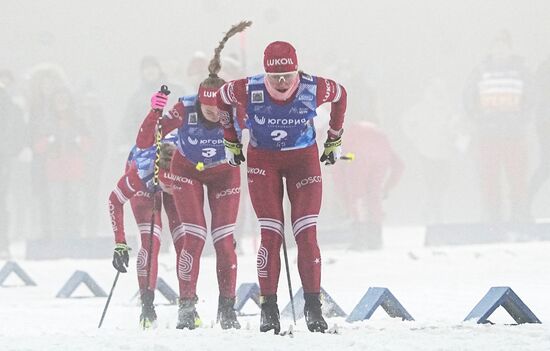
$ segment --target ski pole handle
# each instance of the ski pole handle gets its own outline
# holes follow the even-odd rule
[[[168,96],[171,93],[167,86],[168,85],[162,85],[159,91],[161,93]]]

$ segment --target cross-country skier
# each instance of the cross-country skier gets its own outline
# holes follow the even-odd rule
[[[161,208],[163,203],[169,222],[169,226],[177,251],[177,246],[182,244],[182,240],[178,243],[176,238],[180,237],[183,231],[172,196],[170,194],[170,186],[173,176],[169,173],[170,161],[176,148],[173,143],[174,137],[163,140],[159,165],[161,169],[159,175],[160,184],[164,191],[160,192],[154,190],[153,175],[156,149],[154,145],[141,148],[137,145],[132,149],[127,162],[125,173],[119,180],[116,187],[109,196],[109,210],[116,243],[113,259],[113,266],[122,273],[126,273],[129,261],[129,248],[127,244],[125,235],[123,206],[129,200],[137,224],[140,232],[141,246],[136,262],[139,288],[142,306],[142,312],[140,316],[140,324],[144,329],[153,326],[157,318],[153,303],[157,280],[158,264],[158,256],[160,245],[162,227],[161,218]],[[155,125],[140,129],[138,140],[144,134],[155,135]],[[150,238],[151,232],[151,221],[155,195],[158,206],[155,212],[153,238]]]
[[[246,124],[250,132],[250,140],[247,153],[248,163],[248,183],[251,200],[261,226],[261,244],[257,257],[257,270],[261,293],[261,320],[260,331],[265,332],[273,329],[276,334],[280,331],[279,311],[277,304],[277,289],[280,270],[280,249],[283,239],[283,182],[285,181],[291,205],[291,220],[298,251],[298,267],[304,291],[306,323],[310,331],[324,332],[328,326],[322,315],[320,297],[321,258],[316,236],[316,225],[321,203],[322,182],[313,119],[316,115],[316,108],[327,102],[331,103],[330,126],[320,161],[333,165],[341,155],[341,137],[347,97],[345,89],[339,84],[332,80],[314,76],[298,71],[297,55],[293,46],[286,42],[277,41],[269,44],[264,51],[264,67],[266,73],[225,83],[219,91],[217,99],[221,122],[224,126],[224,143],[229,164],[238,165],[245,160],[239,136],[235,128],[231,112],[234,106],[246,108],[247,114]]]
[[[226,162],[223,143],[223,129],[219,121],[216,104],[216,92],[226,82],[217,75],[220,70],[220,53],[229,38],[249,26],[252,22],[242,22],[229,30],[215,50],[215,54],[209,65],[209,77],[200,84],[197,95],[181,97],[178,102],[161,121],[165,133],[178,127],[178,149],[173,158],[171,168],[174,178],[173,186],[175,203],[184,228],[181,234],[184,242],[177,250],[178,259],[177,268],[180,292],[180,302],[177,329],[194,329],[200,324],[195,307],[197,302],[196,287],[202,250],[206,239],[207,231],[204,209],[204,188],[205,186],[212,216],[211,233],[216,252],[217,266],[217,276],[219,288],[218,320],[223,329],[240,328],[234,309],[237,261],[233,237],[240,196],[240,174],[238,169],[230,166]],[[155,93],[152,98],[161,109],[166,104],[166,97],[161,93]],[[154,125],[159,117],[151,110],[144,123]],[[153,135],[143,135],[144,139],[137,141],[148,145],[152,143]]]

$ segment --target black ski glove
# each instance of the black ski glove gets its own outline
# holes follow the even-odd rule
[[[114,268],[118,271],[122,273],[126,273],[129,262],[129,251],[132,249],[125,243],[117,243],[113,255],[113,259],[112,263]]]
[[[325,162],[325,165],[333,165],[341,156],[342,152],[341,148],[342,142],[341,136],[336,139],[332,139],[328,138],[324,144],[324,149],[323,153],[320,158],[320,162]]]

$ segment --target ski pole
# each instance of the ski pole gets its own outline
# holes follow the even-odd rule
[[[292,311],[294,323],[295,326],[296,324],[296,317],[294,303],[293,294],[290,275],[289,271],[289,267],[287,249],[285,237],[284,232],[283,235],[283,248],[285,264],[287,279],[288,285],[291,304]]]
[[[102,324],[106,314],[112,295],[120,274],[120,271],[117,271],[114,281],[104,308],[98,327],[98,329],[101,328]]]
[[[355,154],[353,152],[349,152],[344,155],[343,155],[338,159],[342,160],[351,161],[355,160]]]
[[[152,258],[153,246],[153,240],[155,220],[155,214],[159,205],[157,202],[157,198],[156,194],[158,189],[159,181],[160,165],[159,167],[160,159],[160,155],[162,136],[162,126],[161,122],[162,116],[162,111],[161,115],[157,121],[157,127],[155,139],[155,143],[156,149],[154,166],[153,183],[153,205],[151,219],[150,233],[148,242],[148,246],[147,269],[147,288],[149,288],[150,280],[151,262]],[[171,94],[166,85],[162,85],[160,91],[158,91],[166,95]]]

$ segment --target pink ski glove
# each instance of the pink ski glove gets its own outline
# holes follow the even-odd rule
[[[156,109],[161,110],[166,106],[168,100],[168,96],[161,92],[156,92],[151,98],[151,105],[152,109]]]

